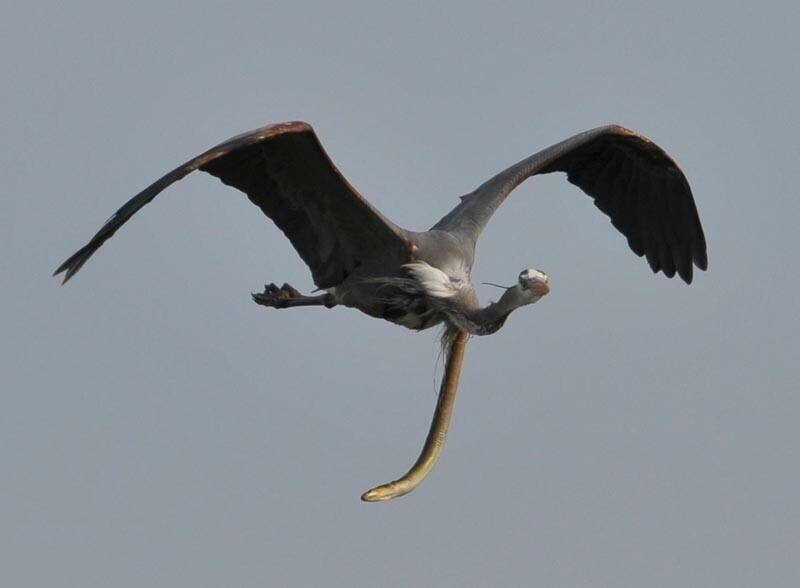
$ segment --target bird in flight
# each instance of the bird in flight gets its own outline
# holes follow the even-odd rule
[[[539,269],[525,269],[495,303],[480,304],[470,277],[477,240],[496,209],[518,185],[531,176],[564,171],[568,180],[586,193],[626,238],[631,251],[646,258],[651,269],[672,278],[676,273],[689,285],[694,267],[707,270],[706,242],[689,184],[679,167],[663,150],[647,138],[619,125],[602,126],[567,138],[503,170],[460,199],[460,203],[425,232],[405,230],[386,218],[354,189],[331,162],[309,123],[289,122],[267,126],[233,137],[180,165],[133,197],[108,219],[91,240],[56,269],[66,283],[102,245],[137,212],[170,185],[197,169],[206,172],[244,193],[284,233],[308,267],[319,294],[305,296],[289,284],[270,284],[251,297],[259,305],[279,309],[307,306],[347,306],[416,331],[442,324],[445,370],[432,423],[419,458],[403,477],[365,492],[361,499],[372,502],[391,499],[414,490],[434,467],[442,451],[455,399],[468,336],[492,334],[501,328],[513,310],[539,301],[550,290],[548,276]]]

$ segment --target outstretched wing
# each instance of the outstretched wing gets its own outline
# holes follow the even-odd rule
[[[388,259],[397,259],[399,265],[405,258],[406,245],[400,230],[367,202],[344,178],[329,159],[310,125],[302,122],[290,122],[260,128],[232,138],[194,158],[170,172],[132,198],[113,215],[89,242],[58,267],[54,275],[65,272],[64,282],[70,279],[102,244],[107,240],[139,210],[167,187],[197,169],[218,177],[221,181],[242,191],[281,229],[310,269],[315,283],[320,288],[331,287],[339,283],[357,267],[379,256]]]
[[[685,282],[692,283],[693,264],[704,271],[707,267],[706,242],[690,187],[680,168],[662,149],[645,137],[618,125],[609,125],[581,133],[545,149],[503,171],[463,198],[459,205],[437,223],[433,228],[459,233],[465,238],[476,240],[496,209],[514,188],[531,176],[559,171],[567,173],[567,179],[593,198],[596,206],[610,218],[613,225],[627,238],[630,248],[639,256],[645,255],[653,272],[663,271],[670,279],[677,272]]]

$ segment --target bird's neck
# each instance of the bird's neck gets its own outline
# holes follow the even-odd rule
[[[509,314],[514,310],[531,302],[524,299],[518,285],[507,289],[497,302],[492,302],[483,307],[467,308],[449,311],[447,313],[451,322],[460,329],[464,330],[474,335],[484,335],[493,334],[503,326]]]

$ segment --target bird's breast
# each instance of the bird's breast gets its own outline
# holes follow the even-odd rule
[[[442,314],[437,310],[432,308],[420,300],[409,300],[407,304],[387,304],[383,306],[381,318],[407,328],[414,330],[424,330],[442,323],[443,318]]]

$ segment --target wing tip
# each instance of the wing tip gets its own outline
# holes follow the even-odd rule
[[[692,284],[694,276],[694,267],[702,271],[707,271],[707,259],[704,255],[700,260],[696,257],[692,258],[686,266],[680,266],[677,268],[677,272],[681,279],[688,285]]]
[[[58,277],[61,273],[67,272],[63,277],[61,284],[62,286],[66,283],[70,276],[68,269],[70,268],[70,261],[72,258],[69,259],[60,264],[52,274],[52,277]]]
[[[52,277],[56,277],[63,273],[64,274],[61,285],[65,285],[83,266],[98,248],[92,243],[90,243],[80,249],[66,260],[53,272]]]
[[[694,258],[694,262],[697,267],[703,271],[707,271],[708,267],[708,263],[707,254],[704,250],[699,254],[695,254]]]

